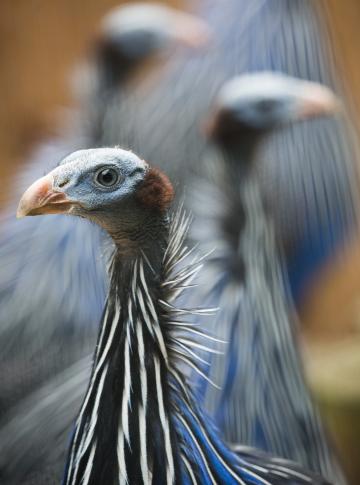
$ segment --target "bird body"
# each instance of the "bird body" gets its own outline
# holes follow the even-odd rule
[[[131,483],[202,484],[219,483],[265,485],[314,483],[326,484],[321,478],[304,471],[296,465],[256,454],[256,451],[234,452],[222,440],[214,427],[198,406],[187,377],[180,364],[184,363],[196,369],[198,337],[206,341],[209,337],[185,320],[189,311],[176,307],[175,295],[184,290],[199,266],[197,260],[185,268],[178,264],[190,254],[184,243],[189,220],[180,211],[169,221],[169,207],[173,197],[172,185],[164,174],[151,168],[132,153],[119,149],[80,150],[69,156],[54,170],[31,186],[19,202],[18,216],[66,213],[88,218],[106,230],[114,240],[115,249],[110,269],[110,286],[100,329],[89,386],[78,416],[70,447],[64,480],[65,484]],[[193,314],[205,312],[191,310]]]
[[[214,245],[214,251],[204,267],[202,283],[193,295],[194,301],[204,301],[220,308],[213,324],[213,332],[217,337],[229,342],[229,350],[213,362],[209,373],[216,382],[224,383],[220,392],[207,384],[205,394],[206,405],[229,442],[240,441],[297,461],[331,479],[336,478],[336,483],[345,483],[317,410],[307,387],[297,341],[295,312],[289,304],[281,257],[277,244],[271,212],[265,204],[256,167],[260,146],[279,128],[304,117],[328,114],[336,108],[336,102],[328,90],[316,84],[294,79],[281,74],[260,72],[238,77],[226,83],[219,93],[209,127],[212,137],[220,149],[218,162],[220,166],[213,177],[221,198],[216,198],[210,188],[201,203],[204,216],[202,223],[195,226],[195,239],[207,249]],[[252,389],[247,394],[243,389]]]

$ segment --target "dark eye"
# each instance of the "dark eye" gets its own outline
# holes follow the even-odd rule
[[[258,101],[256,106],[257,106],[258,111],[259,111],[265,114],[269,113],[277,108],[278,103],[277,100],[271,99],[263,99]]]
[[[111,168],[105,168],[98,171],[95,176],[95,181],[100,185],[104,187],[111,187],[115,185],[119,180],[119,178],[120,178],[118,173],[115,169]]]

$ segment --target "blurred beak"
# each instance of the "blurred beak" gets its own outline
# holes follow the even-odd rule
[[[171,27],[171,34],[175,40],[178,43],[191,48],[200,48],[208,44],[211,37],[210,29],[205,22],[196,17],[186,13],[177,13],[175,17],[173,24]]]
[[[299,93],[299,96],[297,106],[298,119],[306,119],[314,117],[332,115],[342,111],[342,105],[340,101],[329,88],[313,83],[307,83],[303,88],[303,92]]]
[[[16,217],[21,218],[27,216],[32,216],[44,214],[49,214],[68,213],[74,203],[68,199],[65,193],[53,189],[53,177],[51,173],[35,181],[25,192],[21,198],[18,207]]]

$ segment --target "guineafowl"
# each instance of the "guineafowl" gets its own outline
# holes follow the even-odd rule
[[[340,484],[345,482],[307,387],[298,350],[294,311],[288,302],[286,282],[276,241],[273,220],[262,196],[255,162],[265,140],[269,142],[277,129],[289,123],[336,112],[339,105],[330,90],[317,84],[270,72],[260,72],[237,77],[225,84],[215,102],[208,126],[209,135],[220,149],[219,160],[212,176],[213,184],[209,181],[203,189],[196,184],[198,215],[193,231],[195,240],[203,246],[205,251],[215,249],[202,271],[203,282],[192,293],[193,301],[205,301],[212,306],[220,308],[213,325],[213,332],[221,339],[229,342],[229,349],[220,357],[212,359],[211,369],[207,371],[215,382],[222,384],[221,392],[209,385],[200,387],[200,395],[204,393],[207,407],[229,442],[239,441],[286,458],[290,458]]]
[[[64,480],[64,485],[87,485],[129,483],[200,484],[221,483],[250,485],[328,483],[320,477],[303,470],[297,465],[248,450],[235,452],[225,444],[210,421],[199,407],[181,363],[196,365],[194,359],[197,342],[189,331],[192,327],[186,320],[186,309],[177,308],[174,296],[185,289],[187,282],[198,265],[196,261],[186,268],[178,265],[188,250],[184,245],[187,223],[186,216],[178,213],[170,219],[169,207],[173,198],[173,188],[168,178],[132,153],[118,148],[101,148],[78,151],[66,157],[56,169],[37,181],[24,194],[18,206],[18,217],[46,214],[65,213],[86,218],[102,227],[112,238],[115,246],[109,269],[110,285],[100,327],[89,385],[78,415],[69,450]],[[206,341],[207,335],[203,332],[202,339]]]

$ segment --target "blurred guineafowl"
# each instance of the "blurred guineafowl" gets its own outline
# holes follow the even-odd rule
[[[126,107],[136,128],[136,136],[123,132],[121,142],[129,143],[137,151],[164,168],[177,183],[186,187],[192,179],[192,175],[202,171],[201,161],[208,147],[206,140],[202,139],[200,127],[220,86],[230,78],[244,72],[264,70],[280,71],[292,76],[328,85],[337,92],[343,89],[326,27],[314,3],[301,0],[230,0],[221,5],[217,1],[205,0],[200,3],[200,10],[211,27],[214,47],[204,54],[187,54],[184,60],[175,59],[168,63],[158,84],[151,96],[140,103],[129,100]],[[300,305],[310,280],[357,228],[356,210],[358,193],[353,145],[345,119],[319,119],[308,123],[302,123],[274,136],[259,157],[264,160],[258,164],[261,175],[261,187],[270,207],[277,208],[274,218],[276,235],[283,247],[291,292],[296,304]],[[114,109],[108,119],[108,132],[119,133],[123,118]]]
[[[178,265],[188,251],[184,245],[188,221],[181,212],[169,219],[169,206],[173,197],[172,185],[163,173],[151,167],[132,153],[119,149],[106,149],[79,150],[66,157],[58,167],[29,187],[19,203],[18,216],[63,213],[84,217],[98,224],[110,234],[115,246],[110,267],[110,286],[101,323],[90,382],[78,416],[69,451],[64,480],[64,485],[133,484],[210,484],[275,485],[326,484],[325,480],[302,470],[298,465],[269,457],[247,449],[236,454],[224,443],[211,423],[198,406],[181,364],[196,365],[194,358],[197,344],[189,330],[193,328],[186,320],[186,309],[177,308],[174,295],[185,290],[189,279],[199,265],[196,261],[186,268]],[[203,332],[202,339],[206,341],[207,335]]]
[[[26,231],[19,229],[13,218],[13,203],[2,216],[2,230],[0,242],[1,275],[0,280],[0,333],[2,369],[0,379],[0,414],[39,383],[81,356],[92,342],[100,313],[106,287],[106,273],[100,248],[104,237],[101,231],[87,223],[74,225],[72,219],[57,216],[49,223],[34,224],[31,220],[25,225]],[[103,145],[103,108],[115,99],[119,107],[124,91],[131,92],[133,74],[149,59],[172,45],[187,44],[192,47],[202,43],[206,35],[204,24],[187,14],[156,4],[136,4],[121,7],[108,15],[103,22],[101,33],[94,48],[90,65],[87,69],[87,77],[81,76],[83,94],[82,109],[74,118],[68,130],[70,134],[43,147],[17,186],[20,191],[28,179],[42,174],[52,160],[57,160],[77,147]],[[79,263],[74,257],[79,250],[81,254]],[[94,285],[85,285],[83,281],[92,281]]]
[[[229,350],[213,361],[210,373],[214,381],[223,384],[220,392],[208,384],[205,390],[205,403],[229,442],[240,441],[286,458],[290,458],[340,484],[344,481],[307,388],[297,347],[296,331],[291,306],[287,304],[287,293],[275,238],[273,222],[269,210],[265,208],[255,164],[262,143],[280,127],[290,122],[328,114],[336,111],[337,103],[330,90],[319,85],[278,74],[264,72],[240,76],[228,82],[220,91],[209,126],[211,136],[219,147],[223,160],[213,175],[216,189],[210,184],[208,188],[201,190],[197,202],[199,216],[194,228],[195,238],[206,248],[216,248],[202,271],[203,283],[192,295],[193,301],[204,301],[220,308],[215,320],[213,329],[217,337],[229,342]]]

